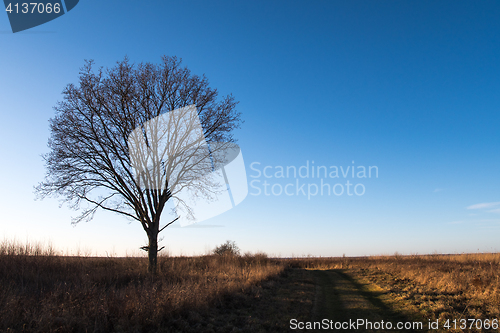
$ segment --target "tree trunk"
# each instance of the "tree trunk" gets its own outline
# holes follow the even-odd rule
[[[149,262],[148,267],[148,271],[153,274],[157,274],[158,270],[157,266],[158,244],[158,231],[153,230],[151,231],[150,231],[148,236],[149,240],[148,249],[148,258]]]

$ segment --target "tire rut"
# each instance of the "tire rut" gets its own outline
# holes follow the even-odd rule
[[[314,304],[312,312],[312,321],[317,322],[326,319],[336,322],[351,322],[360,319],[374,323],[383,321],[385,322],[390,321],[395,325],[399,321],[411,321],[402,314],[393,311],[379,299],[377,294],[368,290],[361,284],[348,275],[344,270],[338,269],[330,270],[311,270],[316,284],[316,291]],[[355,332],[382,332],[385,330],[359,329]],[[401,330],[401,332],[411,332],[411,330]],[[398,332],[398,330],[394,329],[389,332]]]

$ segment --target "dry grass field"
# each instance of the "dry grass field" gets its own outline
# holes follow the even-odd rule
[[[485,320],[500,319],[500,254],[486,254],[403,256],[399,255],[361,258],[328,258],[272,259],[263,254],[237,256],[159,257],[160,273],[153,277],[147,274],[147,258],[122,258],[61,256],[52,248],[3,242],[0,247],[0,332],[290,332],[290,320],[294,318],[298,321],[319,321],[325,318],[341,321],[363,318],[372,320],[399,321],[439,321],[442,332],[477,331],[500,331],[475,327],[464,329],[442,326],[447,320],[478,319]],[[431,331],[424,325],[423,331]]]
[[[404,256],[400,255],[359,258],[329,258],[295,259],[287,261],[289,266],[310,270],[328,270],[335,271],[352,281],[360,292],[365,294],[366,298],[377,298],[373,303],[382,302],[387,309],[400,314],[411,320],[420,320],[424,322],[439,320],[440,327],[439,331],[448,332],[476,331],[481,332],[489,331],[500,332],[498,329],[480,327],[487,321],[500,321],[500,254],[462,254],[460,255],[414,255]],[[446,328],[442,327],[447,321],[451,325]],[[465,330],[462,328],[465,319],[467,321]]]
[[[5,242],[0,248],[0,331],[33,332],[108,332],[112,331],[143,332],[155,331],[176,332],[210,332],[231,331],[238,323],[239,318],[231,318],[229,309],[239,302],[244,302],[247,297],[257,297],[259,285],[263,280],[269,283],[284,270],[284,264],[269,260],[265,255],[183,257],[177,258],[159,257],[160,273],[155,277],[147,275],[147,258],[104,258],[57,256],[53,250],[34,246],[21,246]],[[224,329],[228,325],[231,330]]]

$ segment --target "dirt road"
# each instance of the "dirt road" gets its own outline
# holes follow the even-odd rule
[[[338,323],[350,323],[360,320],[364,320],[363,324],[357,327],[356,332],[382,332],[386,331],[395,332],[410,332],[414,331],[423,332],[427,330],[423,329],[397,329],[398,323],[407,323],[413,325],[413,320],[389,308],[382,300],[383,297],[382,292],[372,285],[366,284],[355,280],[344,271],[340,269],[334,269],[330,270],[311,270],[310,272],[314,278],[316,286],[316,292],[312,315],[312,321],[321,321],[325,319],[331,320]],[[344,328],[351,328],[354,326],[348,326],[344,324]],[[392,325],[392,329],[388,329],[388,325]],[[372,322],[371,326],[365,322]],[[425,323],[422,323],[424,329],[426,327]]]

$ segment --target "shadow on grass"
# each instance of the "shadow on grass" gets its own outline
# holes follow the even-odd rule
[[[278,279],[284,268],[281,264],[260,256],[233,257],[207,256],[199,257],[159,258],[160,272],[155,278],[147,273],[147,258],[93,258],[50,256],[0,255],[0,331],[58,332],[84,332],[88,331],[103,332],[115,331],[128,332],[230,332],[236,327],[241,327],[252,333],[252,313],[235,316],[234,309],[242,308],[258,299],[262,289],[261,285]]]
[[[359,282],[343,270],[339,269],[332,269],[328,270],[312,270],[316,283],[316,294],[312,320],[316,322],[323,322],[326,318],[330,328],[335,328],[335,325],[343,325],[343,329],[351,329],[356,328],[357,332],[383,331],[388,330],[396,332],[401,331],[407,332],[418,331],[422,332],[426,326],[424,322],[421,323],[422,327],[414,326],[415,318],[411,318],[405,314],[397,311],[385,303],[380,297],[382,293],[371,290],[365,285]],[[407,324],[409,328],[397,330],[398,323]],[[342,327],[336,326],[337,330]]]

